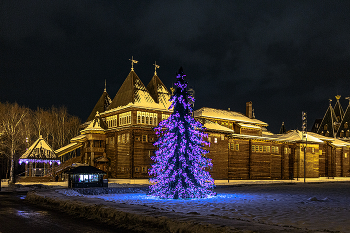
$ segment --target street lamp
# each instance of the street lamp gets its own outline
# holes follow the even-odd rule
[[[306,181],[306,155],[307,139],[307,114],[306,112],[302,112],[302,142],[305,138],[304,153],[304,184]]]

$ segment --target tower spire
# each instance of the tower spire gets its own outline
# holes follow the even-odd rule
[[[349,100],[349,106],[350,104],[350,97],[345,97],[345,99]]]
[[[155,70],[154,75],[157,75],[156,69],[159,68],[160,68],[160,66],[156,64],[156,60],[155,63],[153,65],[155,66]]]
[[[134,71],[133,65],[135,62],[135,64],[139,62],[135,60],[134,60],[132,55],[132,59],[128,59],[131,61],[131,65],[132,65],[131,71]]]
[[[106,78],[105,81],[105,85],[104,92],[106,92]]]

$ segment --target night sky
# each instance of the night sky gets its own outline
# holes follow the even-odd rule
[[[309,129],[316,118],[322,118],[328,106],[330,97],[335,104],[335,95],[340,95],[344,111],[349,102],[343,98],[350,95],[350,1],[280,1],[203,1],[80,1],[28,1],[0,1],[0,102],[15,102],[34,109],[38,106],[46,109],[52,106],[66,106],[70,114],[78,116],[85,121],[103,92],[106,78],[108,94],[113,98],[130,71],[131,65],[129,60],[132,56],[139,61],[135,66],[135,71],[146,86],[154,74],[154,62],[160,65],[158,76],[169,89],[175,80],[177,71],[182,65],[190,86],[195,86],[196,96],[195,110],[203,106],[245,112],[245,102],[252,101],[257,119],[268,122],[270,131],[277,133],[283,120],[288,129],[301,129],[301,111],[307,111]]]

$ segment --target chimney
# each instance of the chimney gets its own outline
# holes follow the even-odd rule
[[[246,103],[246,116],[250,118],[254,117],[253,116],[252,102],[250,101]]]

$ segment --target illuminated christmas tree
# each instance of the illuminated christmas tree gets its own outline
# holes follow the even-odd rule
[[[203,198],[216,194],[212,191],[214,186],[214,181],[209,173],[205,169],[212,166],[211,159],[205,157],[206,151],[203,147],[210,144],[202,139],[208,136],[204,132],[203,126],[192,117],[192,113],[191,102],[194,102],[194,98],[186,93],[187,82],[184,80],[185,76],[181,67],[177,75],[176,90],[170,100],[172,103],[169,109],[174,109],[170,117],[162,121],[155,129],[158,139],[154,144],[158,149],[152,159],[155,162],[149,172],[152,177],[151,179],[150,194],[162,198],[176,199],[183,198]]]

